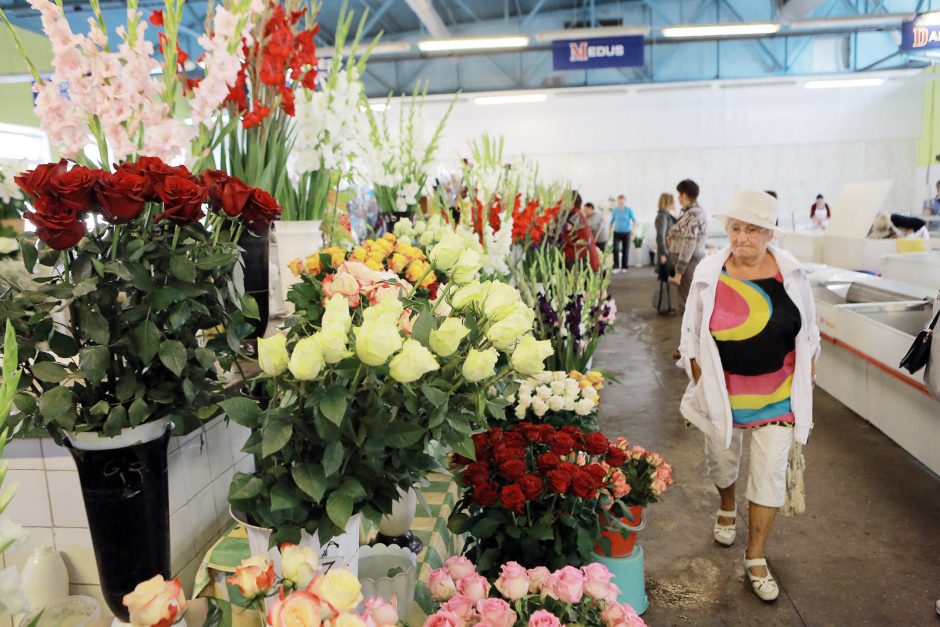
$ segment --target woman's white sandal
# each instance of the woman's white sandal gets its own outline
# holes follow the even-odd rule
[[[765,558],[748,559],[745,555],[744,561],[745,573],[755,594],[762,600],[768,602],[776,600],[779,594],[779,588],[768,566]],[[750,567],[759,567],[761,566],[767,568],[767,575],[762,577],[755,576],[750,571]]]
[[[713,531],[715,541],[722,545],[729,546],[733,545],[736,537],[736,522],[730,525],[720,524],[717,519],[721,517],[728,518],[736,518],[736,512],[723,510],[719,509],[716,514],[716,518]]]

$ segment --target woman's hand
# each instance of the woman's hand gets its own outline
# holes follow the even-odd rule
[[[660,256],[659,260],[661,265],[665,265],[667,258],[665,255],[660,255]]]
[[[690,359],[690,367],[692,372],[693,382],[697,384],[701,376],[701,370],[695,359]]]
[[[677,272],[674,276],[668,280],[678,286],[681,284],[682,276],[682,274],[678,273]]]

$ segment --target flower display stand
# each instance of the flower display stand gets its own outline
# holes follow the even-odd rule
[[[645,589],[644,551],[637,543],[629,556],[616,558],[603,556],[596,553],[593,554],[594,561],[603,565],[614,575],[614,582],[620,589],[619,602],[628,604],[641,616],[647,609],[649,604]]]

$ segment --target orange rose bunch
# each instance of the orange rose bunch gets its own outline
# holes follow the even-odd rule
[[[309,275],[318,277],[324,274],[329,275],[322,279],[325,293],[327,283],[343,282],[346,278],[337,276],[350,267],[360,268],[355,274],[366,277],[368,285],[389,281],[389,276],[403,279],[411,284],[419,283],[419,287],[429,292],[431,299],[435,298],[441,280],[431,269],[430,264],[424,252],[418,248],[398,239],[393,233],[387,233],[380,238],[367,240],[348,253],[335,246],[323,249],[305,258],[295,259],[288,266],[295,275]],[[346,280],[343,287],[336,291],[350,297],[346,292],[352,289],[352,283]],[[368,275],[360,269],[364,266],[373,273]],[[325,256],[329,256],[329,264],[325,263]]]

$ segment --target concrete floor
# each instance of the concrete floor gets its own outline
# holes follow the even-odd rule
[[[798,517],[778,517],[767,548],[768,561],[782,589],[779,599],[769,605],[758,600],[745,582],[742,560],[746,539],[746,502],[743,489],[738,494],[738,540],[732,548],[723,548],[712,540],[711,528],[718,501],[714,486],[706,479],[698,429],[686,427],[677,410],[687,381],[684,372],[674,366],[671,354],[678,344],[679,318],[657,316],[650,303],[655,281],[648,266],[615,276],[612,288],[620,313],[615,331],[602,341],[593,364],[617,376],[622,383],[604,388],[601,415],[602,430],[611,438],[619,435],[663,454],[674,466],[676,482],[661,502],[648,508],[648,524],[638,540],[646,552],[646,584],[651,606],[643,618],[651,625],[939,625],[934,605],[940,596],[940,480],[868,423],[820,389],[815,392],[815,427],[806,450],[807,513]]]

